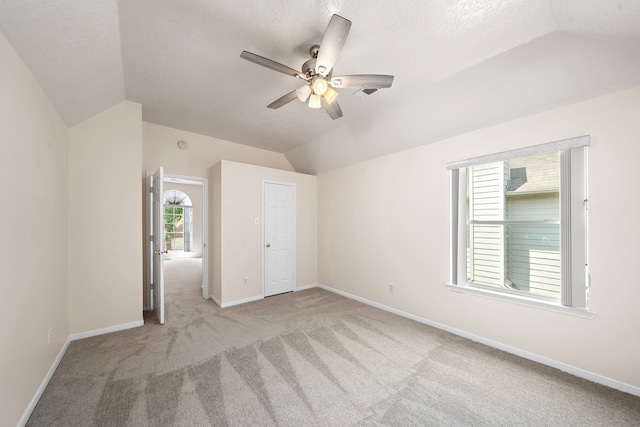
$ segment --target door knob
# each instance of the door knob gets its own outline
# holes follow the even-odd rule
[[[266,243],[266,247],[269,248],[271,246],[270,243]]]
[[[155,250],[154,253],[156,255],[161,255],[162,251],[158,250]]]

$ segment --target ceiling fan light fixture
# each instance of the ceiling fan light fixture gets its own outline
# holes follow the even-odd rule
[[[312,85],[313,93],[320,96],[324,95],[328,88],[328,83],[324,78],[318,77],[313,79],[311,85]]]
[[[327,103],[330,104],[334,101],[338,94],[338,92],[337,92],[330,87],[327,87],[327,88],[323,96]]]
[[[306,84],[295,90],[298,98],[301,102],[306,102],[306,101],[309,97],[311,95],[312,91],[311,87]]]
[[[316,94],[311,94],[309,100],[309,107],[312,108],[316,109],[321,108],[321,96]]]

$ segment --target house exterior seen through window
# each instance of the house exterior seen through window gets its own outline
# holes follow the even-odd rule
[[[561,295],[560,224],[560,167],[558,151],[467,167],[467,282],[475,284],[509,289],[559,300]]]

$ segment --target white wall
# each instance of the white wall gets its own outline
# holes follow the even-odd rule
[[[69,134],[69,289],[70,329],[72,334],[87,332],[115,326],[142,322],[142,294],[140,285],[142,281],[142,196],[140,187],[141,143],[142,137],[141,105],[130,102],[123,102],[71,128]]]
[[[0,177],[3,203],[0,216],[3,227],[3,243],[0,247],[0,268],[2,272],[0,308],[0,424],[10,426],[19,422],[66,341],[69,334],[67,271],[67,175],[68,131],[35,79],[2,34],[0,33],[0,126],[1,132]],[[48,328],[53,328],[53,342],[48,344]]]
[[[318,175],[318,278],[320,283],[417,316],[636,387],[640,387],[638,326],[640,322],[640,290],[632,269],[640,258],[639,192],[640,171],[636,163],[640,157],[640,87],[483,129],[428,145]],[[444,165],[448,162],[577,136],[590,134],[592,143],[589,154],[590,211],[589,244],[592,286],[590,308],[598,314],[591,320],[451,291],[445,287],[448,277],[448,175]],[[388,282],[396,283],[395,294],[388,294]]]
[[[210,219],[209,234],[209,239],[211,250],[209,254],[211,261],[209,271],[210,278],[209,282],[210,292],[210,296],[219,302],[222,302],[222,289],[221,285],[222,281],[222,238],[221,215],[221,188],[222,184],[221,179],[222,178],[221,171],[222,162],[218,162],[209,169],[209,189],[210,193],[209,198],[209,215]]]
[[[222,160],[220,167],[221,184],[220,221],[221,232],[220,255],[220,274],[216,277],[217,272],[213,268],[211,273],[212,295],[216,296],[216,292],[221,291],[219,302],[225,304],[262,296],[262,181],[267,180],[296,184],[296,287],[317,284],[317,196],[316,177],[308,175]],[[243,277],[248,277],[249,285],[243,285]],[[254,218],[260,218],[260,224],[254,224]],[[217,265],[214,259],[211,265]],[[215,280],[220,280],[219,286]]]
[[[283,154],[255,148],[197,134],[154,124],[143,122],[142,126],[143,134],[143,143],[142,150],[143,156],[142,171],[154,171],[163,165],[165,173],[206,178],[208,168],[214,165],[223,159],[279,169],[292,171],[293,169]],[[177,145],[178,140],[186,140],[189,145],[188,149],[182,151]]]

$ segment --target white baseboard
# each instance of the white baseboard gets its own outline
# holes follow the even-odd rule
[[[219,304],[221,308],[224,308],[242,304],[250,302],[252,302],[264,299],[265,298],[261,295],[257,296],[256,296],[224,303]]]
[[[210,299],[214,302],[217,306],[222,307],[222,303],[212,295],[210,295],[209,298]]]
[[[294,290],[294,292],[296,292],[314,288],[318,287],[318,284],[308,284],[310,285],[297,286]]]
[[[91,337],[109,333],[120,331],[137,327],[144,325],[144,320],[139,320],[141,321],[137,321],[94,330],[84,332],[70,335],[69,340],[72,341]]]
[[[551,359],[514,347],[470,333],[405,312],[343,291],[338,290],[318,283],[318,287],[377,308],[384,310],[451,333],[494,348],[555,368],[581,378],[624,392],[640,397],[640,387],[638,387],[628,384],[597,374]]]
[[[42,382],[24,413],[18,425],[20,427],[24,427],[29,419],[39,400],[44,392],[50,381],[53,375],[65,354],[67,350],[70,343],[70,339],[67,339],[57,356]]]
[[[224,308],[260,300],[265,298],[263,296],[259,296],[251,297],[245,299],[237,300],[225,303],[220,302],[219,300],[212,296],[208,297],[217,305],[222,308]],[[317,284],[312,284],[308,285],[300,286],[294,288],[294,292],[296,292],[314,288],[318,286]]]

